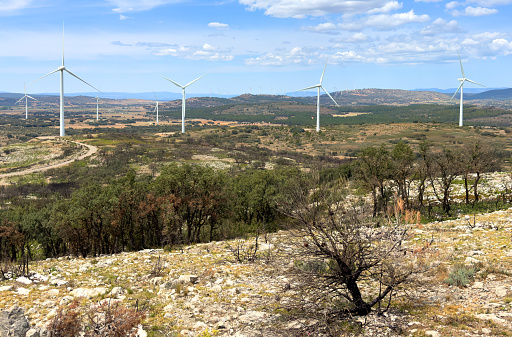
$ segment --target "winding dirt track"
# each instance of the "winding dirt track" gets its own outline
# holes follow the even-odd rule
[[[51,169],[65,166],[75,161],[83,159],[92,155],[98,151],[98,148],[95,146],[75,141],[69,141],[74,143],[88,148],[87,152],[75,158],[49,165],[46,166],[33,168],[21,171],[0,174],[0,179],[8,177],[23,175],[28,174],[45,171]]]

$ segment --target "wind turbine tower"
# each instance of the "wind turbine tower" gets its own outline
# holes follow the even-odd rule
[[[463,125],[463,86],[466,81],[469,82],[485,87],[485,85],[476,82],[466,78],[464,72],[460,56],[459,52],[458,55],[461,68],[462,77],[457,80],[461,82],[458,88],[450,100],[454,100],[453,99],[459,90],[460,90],[460,107],[459,122],[459,126],[462,127]]]
[[[156,124],[160,123],[159,122],[159,103],[156,93],[154,92],[155,97],[156,101],[156,104],[154,112],[155,110],[156,112]]]
[[[339,106],[332,96],[328,93],[322,85],[322,83],[326,68],[328,60],[327,60],[322,74],[320,80],[319,84],[305,88],[298,90],[299,91],[303,91],[316,88],[317,90],[317,116],[316,131],[319,132],[320,130],[320,89],[322,89],[331,99],[336,105],[337,106]]]
[[[99,92],[98,90],[97,97],[97,106],[96,121],[100,120],[99,119]]]
[[[165,79],[169,81],[182,89],[182,133],[185,133],[185,120],[186,100],[186,96],[185,91],[186,87],[187,87],[206,75],[207,74],[205,74],[183,86],[175,82],[164,76],[161,76]]]
[[[62,65],[55,70],[30,83],[30,85],[54,73],[60,72],[60,137],[64,137],[65,135],[64,107],[64,71],[81,81],[89,86],[99,92],[99,90],[68,70],[64,64],[64,28],[63,30],[63,46],[62,61]]]
[[[38,100],[34,98],[28,95],[27,96],[26,87],[24,83],[24,96],[16,102],[16,104],[24,99],[25,99],[25,103],[26,111],[25,119],[28,119],[28,98],[32,99],[33,100],[37,101]]]

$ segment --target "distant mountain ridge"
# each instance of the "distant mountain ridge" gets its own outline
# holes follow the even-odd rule
[[[353,105],[398,105],[421,104],[442,104],[457,103],[449,100],[456,89],[418,90],[384,89],[369,88],[332,92],[331,94],[338,104],[346,106]],[[260,95],[244,94],[227,98],[217,95],[201,95],[189,94],[187,98],[189,107],[193,108],[208,107],[233,104],[251,104],[281,102],[293,102],[311,105],[316,104],[316,95],[295,96],[285,95]],[[153,92],[139,93],[108,92],[100,94],[100,104],[153,104],[155,97]],[[486,104],[485,101],[512,101],[512,88],[502,89],[494,89],[479,93],[467,93],[470,89],[481,90],[478,88],[464,88],[465,100],[479,101],[478,104]],[[88,93],[74,93],[66,96],[66,103],[71,104],[96,104],[96,93],[90,92]],[[159,101],[171,108],[181,106],[181,94],[169,92],[156,92]],[[20,93],[10,93],[0,92],[0,106],[12,106],[24,95]],[[58,94],[38,94],[30,93],[41,103],[57,104],[59,99]],[[332,106],[333,102],[324,93],[321,97],[321,104],[325,106]],[[439,91],[448,91],[447,93]]]

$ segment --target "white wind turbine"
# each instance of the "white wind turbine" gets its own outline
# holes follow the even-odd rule
[[[185,91],[186,87],[187,87],[206,75],[207,74],[205,74],[183,86],[163,76],[162,77],[174,84],[182,89],[182,133],[185,133],[185,120],[186,100]]]
[[[38,100],[34,98],[29,95],[27,95],[25,83],[24,86],[24,96],[15,103],[16,104],[24,99],[25,99],[26,114],[25,119],[28,119],[28,98],[32,99],[33,100],[37,101]]]
[[[156,100],[156,105],[154,111],[156,111],[156,124],[160,123],[159,122],[159,102],[156,94],[154,91],[154,95]]]
[[[99,90],[97,93],[97,106],[96,117],[96,121],[100,120],[99,119]]]
[[[460,56],[459,52],[458,55],[461,68],[462,76],[463,77],[457,80],[461,82],[458,88],[450,100],[454,100],[453,99],[459,90],[460,90],[460,109],[459,122],[459,126],[462,127],[463,125],[463,86],[465,81],[469,82],[482,86],[486,86],[466,78],[464,72]]]
[[[328,93],[322,85],[322,83],[325,71],[327,64],[327,60],[323,71],[323,72],[321,76],[319,84],[305,88],[298,90],[299,91],[309,90],[310,89],[317,88],[317,93],[318,91],[317,98],[317,116],[316,131],[319,132],[320,130],[320,89],[322,89],[332,100],[336,105],[337,106],[339,106],[332,96]]]
[[[71,75],[99,92],[99,90],[68,70],[64,65],[64,29],[63,31],[63,48],[62,61],[62,65],[55,70],[45,75],[34,81],[29,84],[30,85],[40,80],[45,77],[57,72],[60,72],[60,137],[64,137],[65,135],[64,107],[64,70]]]

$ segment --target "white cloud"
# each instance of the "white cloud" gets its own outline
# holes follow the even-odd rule
[[[339,24],[339,28],[347,30],[361,30],[365,28],[375,28],[381,30],[387,30],[395,28],[406,24],[413,23],[419,23],[428,21],[431,18],[427,15],[416,15],[412,9],[411,11],[404,13],[399,13],[390,15],[388,14],[373,15],[355,22],[345,23]]]
[[[208,27],[212,28],[221,29],[228,29],[230,28],[228,24],[217,22],[210,22],[208,25]]]
[[[492,41],[490,45],[490,48],[495,51],[503,53],[505,55],[511,55],[512,53],[512,42],[505,40],[507,39],[500,38]]]
[[[31,0],[2,0],[4,1],[0,1],[0,15],[4,15],[15,14],[24,9],[29,8],[37,7],[36,2],[37,1]]]
[[[347,42],[363,42],[371,40],[369,39],[371,38],[367,35],[363,33],[356,33],[347,39]]]
[[[464,31],[455,20],[448,22],[441,18],[438,18],[429,25],[424,28],[420,31],[420,34],[425,35],[435,35],[447,33],[461,33]]]
[[[498,13],[498,10],[494,9],[479,7],[477,7],[467,6],[463,12],[457,10],[453,11],[452,14],[454,16],[481,16],[490,15]]]
[[[336,53],[330,58],[331,62],[336,63],[345,63],[364,62],[368,60],[364,57],[353,51],[349,51],[347,52],[338,52]]]
[[[416,2],[439,2],[444,0],[413,0]]]
[[[469,0],[469,2],[475,3],[481,6],[492,6],[507,5],[512,4],[512,0]]]
[[[261,10],[265,10],[266,15],[282,18],[303,18],[307,16],[321,16],[329,14],[350,14],[365,13],[372,10],[379,9],[389,6],[387,0],[310,0],[306,1],[302,0],[239,0],[239,3],[248,6],[250,11]]]
[[[107,2],[114,6],[113,11],[118,13],[135,12],[150,10],[158,6],[180,2],[180,0],[107,0]]]
[[[258,57],[249,58],[244,61],[247,65],[270,66],[279,66],[291,64],[300,64],[304,65],[311,64],[316,64],[318,59],[323,59],[325,61],[326,55],[320,53],[320,52],[317,48],[299,47],[294,47],[290,49],[281,49],[266,53]]]
[[[387,3],[382,7],[380,8],[376,8],[367,12],[370,14],[383,14],[388,13],[392,11],[401,9],[403,7],[403,3],[399,3],[396,1],[392,1]]]
[[[332,23],[323,23],[316,26],[314,26],[302,27],[302,30],[313,31],[311,32],[326,34],[335,35],[339,34],[339,31],[338,31],[340,27],[336,24]]]
[[[130,19],[132,18],[121,14],[120,15],[120,20],[125,20]]]
[[[201,46],[175,46],[158,51],[155,55],[162,55],[160,56],[169,55],[181,58],[197,60],[218,61],[229,61],[233,60],[233,55],[231,55],[231,49],[222,49],[216,46],[206,43]]]
[[[445,6],[446,10],[447,8],[448,10],[453,9],[459,6],[463,5],[463,3],[460,3],[456,1],[452,1],[448,3]]]

